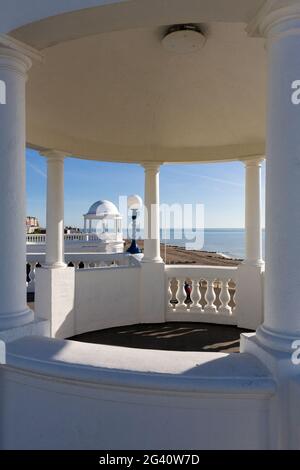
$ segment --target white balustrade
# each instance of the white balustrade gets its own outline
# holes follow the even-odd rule
[[[119,267],[136,267],[140,264],[134,257],[126,253],[99,253],[95,252],[83,253],[66,253],[65,258],[66,262],[69,267],[74,267],[81,270],[88,269],[114,268],[119,269]],[[44,264],[45,260],[45,253],[31,253],[27,253],[26,278],[27,292],[31,293],[35,291],[35,268]]]
[[[27,234],[26,237],[26,243],[33,244],[45,244],[46,242],[46,235],[44,234]]]
[[[101,238],[96,233],[92,234],[79,233],[76,233],[72,234],[65,234],[64,236],[64,240],[67,241],[99,241]],[[26,243],[31,244],[45,244],[46,242],[46,234],[27,234],[26,237]]]
[[[237,267],[186,266],[165,266],[166,273],[167,305],[166,315],[168,320],[173,321],[209,321],[219,323],[224,323],[235,324],[235,307],[234,296],[236,288]]]

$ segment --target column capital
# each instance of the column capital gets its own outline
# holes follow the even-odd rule
[[[162,164],[162,162],[145,161],[140,164],[144,167],[145,171],[159,171],[160,167]]]
[[[241,161],[245,166],[246,167],[257,167],[261,166],[266,157],[262,156],[258,156],[260,157],[255,157],[247,159],[242,159]]]
[[[31,59],[26,56],[18,51],[12,49],[8,47],[3,47],[0,42],[0,71],[8,69],[14,71],[22,76],[27,77],[27,73],[30,69],[32,65]]]
[[[27,72],[31,67],[33,61],[38,61],[40,62],[44,59],[41,53],[33,48],[17,40],[8,35],[4,34],[0,34],[0,69],[2,68],[9,67],[22,74],[26,76]]]
[[[47,149],[49,150],[44,150],[39,152],[41,156],[46,157],[48,160],[48,162],[56,161],[60,161],[63,162],[65,157],[69,156],[68,154],[64,152],[51,149]]]
[[[298,0],[267,0],[263,6],[248,24],[247,29],[249,36],[258,37],[280,36],[286,34],[292,30],[294,34],[300,34],[300,5]]]

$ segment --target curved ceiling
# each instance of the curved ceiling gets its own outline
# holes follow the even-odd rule
[[[240,22],[241,16],[249,14],[255,2],[231,0],[226,5],[240,5],[237,11],[212,9],[212,3],[225,4],[219,0],[200,1],[185,0],[198,10],[178,9],[181,2],[174,0],[175,9],[167,12],[161,7],[160,20],[141,11],[136,19],[129,14],[124,5],[138,2],[124,2],[122,19],[111,12],[120,5],[101,7],[102,12],[111,8],[109,16],[102,15],[100,22],[84,16],[89,12],[73,13],[69,19],[64,15],[27,26],[11,33],[14,37],[44,51],[45,64],[35,64],[30,73],[27,98],[27,140],[30,145],[37,148],[54,148],[79,157],[103,160],[130,161],[156,160],[162,162],[234,160],[264,153],[265,116],[265,78],[266,60],[263,40],[247,37],[244,23]],[[166,24],[171,24],[170,18],[183,21],[196,21],[202,23],[207,35],[207,42],[202,50],[194,54],[178,55],[165,51],[160,43]],[[168,3],[154,0],[156,6]],[[225,14],[232,22],[223,22]]]
[[[38,3],[39,8],[48,6],[44,13],[46,17],[42,18],[43,12],[32,7],[32,14],[39,12],[41,20],[28,22],[23,26],[11,32],[14,37],[38,49],[43,49],[59,43],[101,33],[139,28],[147,28],[176,23],[193,22],[197,23],[202,22],[249,22],[267,0],[122,0],[67,0],[50,0],[44,0]],[[13,12],[22,10],[24,6],[24,0],[9,0],[9,4],[4,11],[10,10],[12,2],[19,3],[18,8],[14,8]],[[26,13],[31,12],[26,0]],[[90,8],[94,4],[102,4],[102,6]],[[82,3],[81,9],[75,9],[80,7]]]

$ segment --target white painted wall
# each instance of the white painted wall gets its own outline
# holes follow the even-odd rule
[[[232,268],[197,266],[166,266],[162,263],[143,263],[133,260],[137,265],[102,268],[79,269],[67,268],[60,270],[39,268],[35,270],[36,302],[35,311],[38,318],[49,320],[51,324],[51,337],[64,338],[89,331],[140,323],[162,323],[166,321],[194,321],[221,324],[231,324],[254,330],[262,321],[263,315],[262,295],[263,289],[261,272],[257,273],[255,267],[254,277],[249,276],[249,269]],[[218,279],[227,283],[230,278],[237,284],[237,292],[235,297],[236,309],[223,313],[219,310],[211,312],[201,309],[199,305],[187,309],[185,304],[179,304],[174,311],[169,302],[168,284],[170,279],[199,279]],[[191,298],[195,300],[194,293]]]
[[[79,270],[76,271],[75,282],[75,321],[74,334],[106,328],[139,323],[140,321],[139,313],[140,267],[119,267],[117,268],[106,268]]]
[[[75,321],[74,303],[75,293],[75,268],[40,268],[36,270],[35,314],[38,318],[50,321],[50,337],[64,338],[74,335]]]
[[[256,330],[263,322],[264,318],[264,267],[259,265],[255,266],[247,263],[244,263],[237,267],[237,290],[236,294],[237,312],[236,310],[237,318],[237,323],[238,327],[243,328]]]
[[[7,364],[0,368],[0,383],[2,407],[1,426],[5,431],[0,438],[0,448],[7,449],[215,449],[269,449],[271,404],[275,391],[275,385],[268,373],[255,358],[250,355],[141,350],[39,338],[24,338],[8,345]]]
[[[65,338],[82,333],[112,327],[140,323],[140,267],[133,267],[121,266],[116,268],[96,268],[77,270],[73,268],[57,269],[49,269],[41,268],[36,270],[36,299],[35,310],[37,317],[50,321],[51,337],[60,338]]]
[[[141,323],[161,323],[165,321],[166,290],[165,275],[165,267],[164,263],[155,263],[141,262],[141,280],[140,299]]]

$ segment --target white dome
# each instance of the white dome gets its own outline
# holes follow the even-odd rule
[[[100,200],[91,205],[86,215],[90,218],[113,218],[120,217],[120,214],[116,206],[111,202],[107,200]]]

